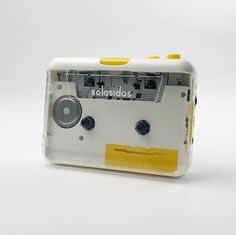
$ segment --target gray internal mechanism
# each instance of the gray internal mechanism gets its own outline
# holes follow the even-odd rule
[[[72,96],[63,96],[56,100],[55,104],[54,102],[53,111],[53,117],[56,123],[60,126],[64,128],[70,128],[74,126],[78,123],[80,119],[82,114],[82,110],[81,105],[77,98]]]
[[[189,86],[189,77],[187,74],[171,73],[147,72],[140,72],[118,71],[82,71],[73,70],[66,72],[58,72],[58,81],[65,82],[73,82],[76,84],[77,98],[108,99],[124,100],[145,101],[150,101],[161,102],[161,100],[165,86],[167,85],[174,86]]]

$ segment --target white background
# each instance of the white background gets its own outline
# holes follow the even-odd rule
[[[141,234],[187,234],[236,234],[236,121],[236,78],[235,74],[236,60],[236,4],[234,0],[180,0],[176,1],[166,0],[109,0],[66,1],[52,0],[0,0],[0,170],[0,235],[21,234],[26,235],[43,234]],[[43,121],[45,82],[48,61],[57,56],[86,56],[93,57],[112,56],[145,57],[149,55],[166,55],[164,54],[179,52],[196,66],[199,78],[198,87],[198,102],[196,122],[193,164],[187,175],[176,179],[71,167],[49,165],[41,156],[41,141]]]

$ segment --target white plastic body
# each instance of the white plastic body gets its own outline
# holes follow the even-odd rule
[[[99,63],[99,58],[56,58],[49,64],[45,108],[45,115],[43,141],[43,151],[46,158],[51,162],[56,163],[108,169],[172,176],[179,176],[184,174],[190,166],[192,153],[192,144],[190,138],[190,128],[186,129],[186,117],[189,121],[188,126],[192,125],[191,123],[192,107],[196,94],[196,79],[193,66],[187,61],[180,59],[130,59],[128,64],[120,66],[107,66]],[[52,105],[61,96],[70,94],[76,97],[76,88],[74,83],[68,83],[59,90],[56,88],[61,82],[53,80],[50,75],[52,71],[63,71],[65,70],[92,70],[100,70],[129,71],[142,72],[185,73],[190,75],[191,82],[189,87],[179,86],[166,86],[160,103],[136,101],[134,102],[114,100],[99,99],[95,100],[91,99],[79,99],[83,110],[82,117],[88,116],[92,116],[96,118],[96,128],[91,131],[84,130],[81,125],[77,125],[72,128],[66,129],[59,127],[52,118]],[[145,148],[177,149],[179,154],[177,171],[169,173],[106,166],[105,161],[105,148],[107,143],[113,143]],[[141,119],[148,119],[150,123],[152,130],[147,136],[138,135],[134,128],[134,123]],[[185,98],[181,97],[182,92],[186,94],[190,88],[190,102]],[[83,141],[79,141],[79,136],[83,136]]]

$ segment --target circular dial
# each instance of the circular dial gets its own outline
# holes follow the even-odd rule
[[[137,132],[138,133],[141,135],[145,135],[149,133],[150,129],[150,124],[145,120],[141,120],[137,122],[135,128],[135,129]]]
[[[63,96],[56,100],[55,104],[54,102],[53,111],[53,117],[56,123],[60,126],[64,128],[70,128],[74,126],[78,123],[80,119],[82,114],[82,110],[81,105],[77,98],[73,96]]]
[[[91,116],[87,116],[81,120],[81,126],[86,130],[92,130],[95,126],[95,121]]]

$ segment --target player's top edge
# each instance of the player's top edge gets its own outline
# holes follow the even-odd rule
[[[155,72],[174,72],[194,74],[194,68],[191,63],[178,57],[178,54],[173,54],[172,57],[170,56],[165,59],[161,59],[157,56],[152,56],[145,58],[141,59],[129,58],[88,58],[72,57],[68,58],[66,57],[56,58],[51,61],[49,65],[48,69],[53,71],[54,70],[116,70],[121,71],[121,70],[141,72],[148,72],[146,71]]]

